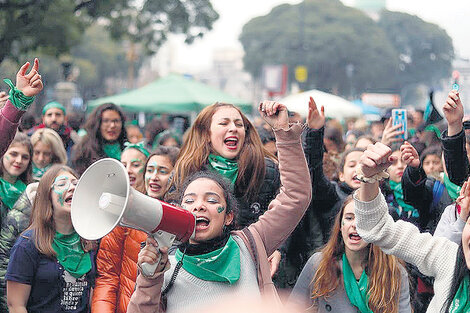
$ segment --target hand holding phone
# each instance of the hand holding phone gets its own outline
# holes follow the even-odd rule
[[[403,139],[403,140],[407,140],[407,113],[405,109],[393,109],[392,112],[392,125],[395,126],[401,124],[401,127],[396,130],[402,131],[402,134],[401,134],[396,137]]]

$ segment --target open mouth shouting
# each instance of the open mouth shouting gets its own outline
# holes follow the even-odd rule
[[[352,244],[353,243],[359,243],[362,239],[356,231],[355,233],[353,233],[349,234],[349,238]]]
[[[157,183],[149,183],[149,188],[151,192],[157,193],[161,191],[162,189],[161,185],[160,185]]]
[[[201,216],[196,218],[196,231],[206,230],[209,226],[210,222],[210,220],[206,217]]]
[[[225,137],[224,143],[227,149],[232,150],[236,150],[238,147],[239,140],[238,139],[236,136],[230,136],[226,138]]]
[[[72,200],[73,196],[73,194],[68,195],[64,200],[64,203],[68,205],[71,205]]]

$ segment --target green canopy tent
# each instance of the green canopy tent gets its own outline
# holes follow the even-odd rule
[[[252,107],[250,102],[229,95],[219,90],[204,84],[185,77],[180,75],[171,74],[142,87],[131,91],[116,95],[97,99],[88,102],[88,108],[90,109],[105,103],[111,102],[121,107],[125,111],[132,112],[171,113],[197,113],[207,106],[217,102],[231,103],[238,107],[245,113],[251,113]]]

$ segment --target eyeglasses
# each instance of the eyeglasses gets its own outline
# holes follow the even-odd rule
[[[58,179],[52,184],[51,188],[53,188],[57,190],[65,190],[69,188],[71,184],[75,187],[78,183],[78,179],[61,178],[59,179]]]
[[[102,122],[102,124],[107,125],[113,124],[117,125],[121,125],[122,124],[122,120],[118,119],[112,119],[114,120],[107,119],[103,119]]]

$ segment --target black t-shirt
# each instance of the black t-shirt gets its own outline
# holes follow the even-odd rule
[[[42,312],[46,313],[84,313],[89,312],[90,292],[93,287],[96,273],[96,265],[94,261],[94,252],[90,253],[92,261],[92,268],[88,273],[79,278],[74,277],[64,269],[62,265],[56,259],[52,259],[40,253],[36,248],[32,239],[33,231],[29,230],[19,236],[19,237],[12,249],[6,276],[6,281],[14,281],[24,284],[31,285],[31,290],[27,305],[27,311],[30,313],[38,313]]]

